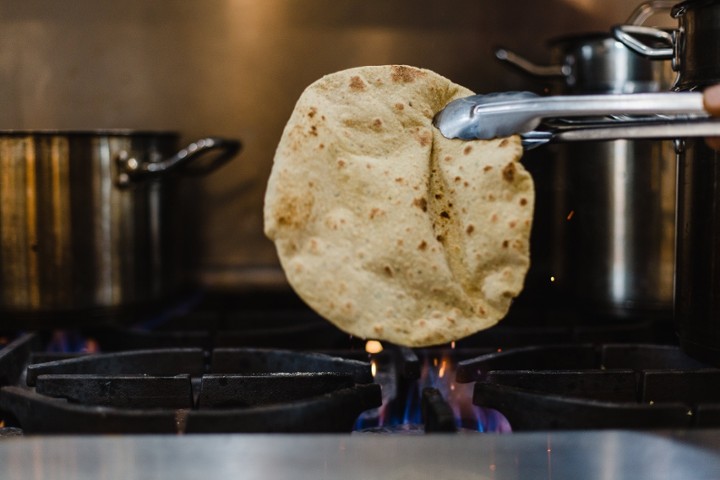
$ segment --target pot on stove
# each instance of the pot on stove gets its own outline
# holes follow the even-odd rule
[[[23,323],[47,323],[62,318],[80,322],[115,316],[126,310],[163,301],[182,286],[184,272],[176,223],[183,214],[172,203],[178,171],[195,172],[203,173],[232,158],[240,147],[239,142],[205,137],[178,151],[178,135],[174,133],[111,130],[107,131],[0,131],[0,311],[13,314],[2,317],[21,319]],[[201,167],[194,161],[208,152],[217,153]]]
[[[528,289],[536,287],[564,306],[570,305],[586,312],[584,318],[619,319],[641,314],[670,320],[672,310],[674,239],[675,155],[671,143],[646,140],[618,140],[601,142],[582,142],[557,145],[552,163],[538,159],[538,215],[543,215],[543,204],[551,213],[550,218],[534,223],[549,231],[533,233],[533,244],[545,233],[549,247],[532,254],[535,269],[543,268],[543,252],[548,251],[550,257],[540,278],[529,275]],[[542,80],[551,81],[551,91],[566,94],[608,94],[668,91],[674,78],[669,62],[653,62],[636,54],[606,32],[560,37],[550,42],[553,65],[540,67],[507,50],[496,51],[499,58]],[[667,2],[655,1],[640,6],[646,12],[668,7]],[[548,179],[544,177],[549,165],[555,170]],[[532,157],[528,156],[527,167],[532,170]],[[639,22],[647,17],[635,15]]]
[[[682,348],[688,353],[706,362],[720,365],[720,155],[707,147],[702,139],[686,139],[678,142],[677,250],[675,293],[675,324]],[[720,0],[691,0],[676,4],[670,15],[678,20],[678,28],[671,31],[623,25],[613,28],[616,38],[638,53],[652,59],[671,60],[673,68],[677,73],[674,90],[701,90],[707,86],[720,83]]]

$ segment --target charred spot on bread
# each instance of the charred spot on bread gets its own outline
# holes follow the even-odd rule
[[[366,85],[364,81],[358,76],[353,76],[350,80],[350,90],[353,91],[365,91],[366,89]]]
[[[511,183],[514,181],[515,177],[516,169],[515,162],[510,162],[503,168],[502,173],[503,179],[508,182]]]

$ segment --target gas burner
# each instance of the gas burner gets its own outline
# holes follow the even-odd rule
[[[473,401],[477,405],[496,409],[506,416],[514,431],[529,430],[614,428],[699,428],[720,426],[720,369],[711,368],[687,356],[677,346],[649,345],[560,345],[519,348],[492,353],[458,363],[457,382],[476,382]]]
[[[63,355],[62,359],[50,360],[47,354],[37,352],[41,342],[37,335],[30,334],[17,339],[0,352],[0,412],[11,426],[20,427],[27,433],[185,433],[238,432],[349,432],[361,412],[381,405],[380,387],[373,383],[370,364],[321,354],[250,348],[217,348],[209,351],[198,348],[168,348],[107,353]]]

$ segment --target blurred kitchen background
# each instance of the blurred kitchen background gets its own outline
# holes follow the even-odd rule
[[[186,142],[208,134],[240,139],[244,145],[243,153],[220,171],[184,183],[184,200],[175,207],[186,210],[187,235],[196,243],[194,262],[200,278],[209,285],[231,287],[284,285],[273,246],[262,234],[262,209],[265,186],[277,142],[298,97],[306,86],[325,74],[354,66],[397,63],[429,68],[478,92],[537,88],[538,84],[494,60],[493,47],[502,45],[542,64],[550,61],[547,40],[560,35],[604,30],[625,20],[640,2],[624,0],[450,0],[152,0],[74,0],[70,1],[0,0],[0,129],[95,129],[118,128],[179,131]],[[674,25],[668,14],[647,21],[651,25]]]

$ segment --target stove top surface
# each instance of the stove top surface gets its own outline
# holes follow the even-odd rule
[[[217,297],[130,323],[72,330],[41,331],[28,335],[4,336],[6,347],[0,346],[0,432],[14,432],[17,425],[30,434],[96,433],[351,432],[409,433],[581,429],[632,429],[714,428],[720,425],[720,371],[694,361],[673,345],[670,325],[641,318],[610,322],[538,312],[511,317],[495,327],[449,345],[417,350],[386,344],[380,353],[367,353],[365,341],[344,334],[302,305],[296,298],[259,295],[253,298]],[[277,420],[282,403],[291,413],[287,424]],[[297,411],[309,411],[313,424],[301,425]]]

